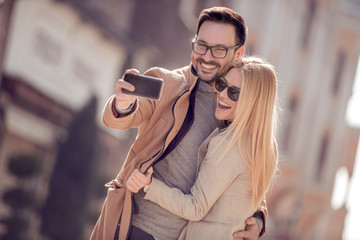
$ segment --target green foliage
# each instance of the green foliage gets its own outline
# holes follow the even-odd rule
[[[4,235],[0,236],[0,240],[22,240],[27,239],[26,236],[26,231],[27,233],[29,227],[29,223],[27,219],[24,218],[19,215],[14,215],[11,217],[5,218],[1,220],[0,221],[3,224],[7,227],[7,231]]]
[[[97,142],[96,105],[96,98],[92,98],[87,105],[74,116],[73,120],[68,129],[68,138],[60,147],[53,173],[50,182],[48,197],[42,209],[42,232],[51,239],[83,239],[83,230],[88,218],[88,208],[94,176],[94,165]]]
[[[16,177],[17,177],[18,183],[16,187],[6,190],[2,196],[3,202],[11,208],[12,216],[1,219],[0,222],[6,227],[6,233],[0,236],[0,240],[22,240],[27,239],[27,233],[29,226],[29,219],[23,217],[30,211],[34,211],[37,205],[37,201],[36,194],[25,186],[22,181],[26,179],[27,180],[40,174],[41,170],[41,163],[40,159],[30,154],[18,154],[11,157],[10,158],[7,166],[10,173]]]
[[[16,188],[7,190],[3,195],[3,201],[13,209],[20,210],[20,209],[29,208],[36,206],[36,197],[34,192],[27,190],[26,190],[21,187],[20,188]]]
[[[39,174],[41,172],[42,166],[40,159],[31,155],[25,154],[20,154],[14,156],[10,158],[8,166],[8,169],[10,173],[19,178],[27,178],[32,177]]]

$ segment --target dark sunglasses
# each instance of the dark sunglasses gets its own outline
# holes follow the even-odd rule
[[[221,92],[225,89],[227,88],[227,92],[229,99],[234,100],[232,101],[237,101],[239,98],[240,90],[238,87],[230,86],[227,83],[224,78],[217,78],[215,81],[215,87],[217,91]]]

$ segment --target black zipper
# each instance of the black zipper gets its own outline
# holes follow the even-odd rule
[[[172,112],[173,118],[174,120],[172,125],[170,129],[167,133],[164,140],[162,148],[154,155],[149,159],[140,164],[140,169],[142,166],[142,165],[148,162],[154,158],[155,156],[156,158],[152,164],[146,169],[145,169],[144,173],[152,166],[153,166],[160,157],[164,151],[165,145],[165,143],[169,134],[173,128],[175,124],[175,116],[174,112],[175,106],[179,99],[187,92],[189,92],[189,89],[186,89],[179,95],[172,107]]]
[[[175,101],[172,107],[172,113],[174,121],[170,129],[167,133],[164,140],[162,148],[152,156],[152,157],[145,161],[141,163],[139,169],[146,163],[150,161],[155,158],[156,158],[150,166],[146,169],[145,169],[144,173],[157,162],[164,152],[165,144],[168,136],[173,128],[175,124],[175,116],[174,112],[175,106],[180,98],[186,93],[190,91],[189,87],[181,93],[180,94]],[[131,200],[132,204],[131,211],[130,223],[128,229],[126,238],[128,238],[130,233],[129,230],[131,226],[131,222],[133,214],[135,207],[135,211],[139,211],[136,203],[133,197],[134,193],[131,193]],[[189,130],[192,125],[194,118],[193,118],[187,128],[183,135],[178,141],[179,143]],[[194,90],[197,91],[197,89],[199,82],[197,82]],[[190,108],[191,103],[190,101],[189,106]],[[119,221],[122,218],[120,217]],[[136,206],[133,205],[135,204]],[[119,223],[118,226],[119,228]]]
[[[141,163],[139,168],[141,168],[143,164],[148,163],[146,162],[150,161],[156,157],[156,158],[152,164],[146,169],[145,169],[144,173],[152,166],[153,166],[160,157],[164,151],[165,143],[169,134],[173,128],[175,124],[175,116],[174,112],[175,106],[179,99],[187,92],[189,92],[189,89],[186,89],[179,95],[172,107],[172,113],[174,121],[170,129],[167,133],[165,138],[164,141],[162,148],[149,159]],[[130,233],[129,230],[131,226],[131,222],[134,210],[134,204],[136,204],[134,199],[133,198],[133,194],[135,193],[131,193],[131,199],[132,205],[131,209],[130,222],[127,232],[127,236],[126,239],[128,238]],[[118,223],[117,228],[120,228],[119,224]],[[120,215],[119,223],[120,223],[121,217]]]

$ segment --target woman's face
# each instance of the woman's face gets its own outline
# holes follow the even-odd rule
[[[222,79],[225,81],[228,86],[223,90],[221,92],[215,88],[215,89],[217,93],[217,104],[215,112],[215,117],[219,120],[224,120],[233,121],[235,117],[235,112],[237,103],[238,102],[234,100],[234,97],[230,98],[228,92],[230,86],[230,94],[234,96],[236,96],[237,91],[235,90],[240,90],[242,83],[242,75],[239,69],[237,68],[232,68]]]

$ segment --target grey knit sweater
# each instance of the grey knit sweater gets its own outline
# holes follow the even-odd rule
[[[162,160],[155,165],[153,176],[162,181],[169,186],[179,188],[185,193],[190,193],[190,190],[196,179],[198,153],[198,149],[201,144],[219,124],[214,115],[216,100],[216,94],[212,91],[212,87],[201,81],[197,92],[195,96],[195,116],[193,124],[188,132],[174,150]],[[139,213],[133,216],[132,224],[138,227],[152,235],[157,239],[162,240],[173,239],[177,239],[182,229],[188,221],[165,210],[154,203],[143,199],[144,193],[141,191],[135,195],[135,200],[139,208]]]

